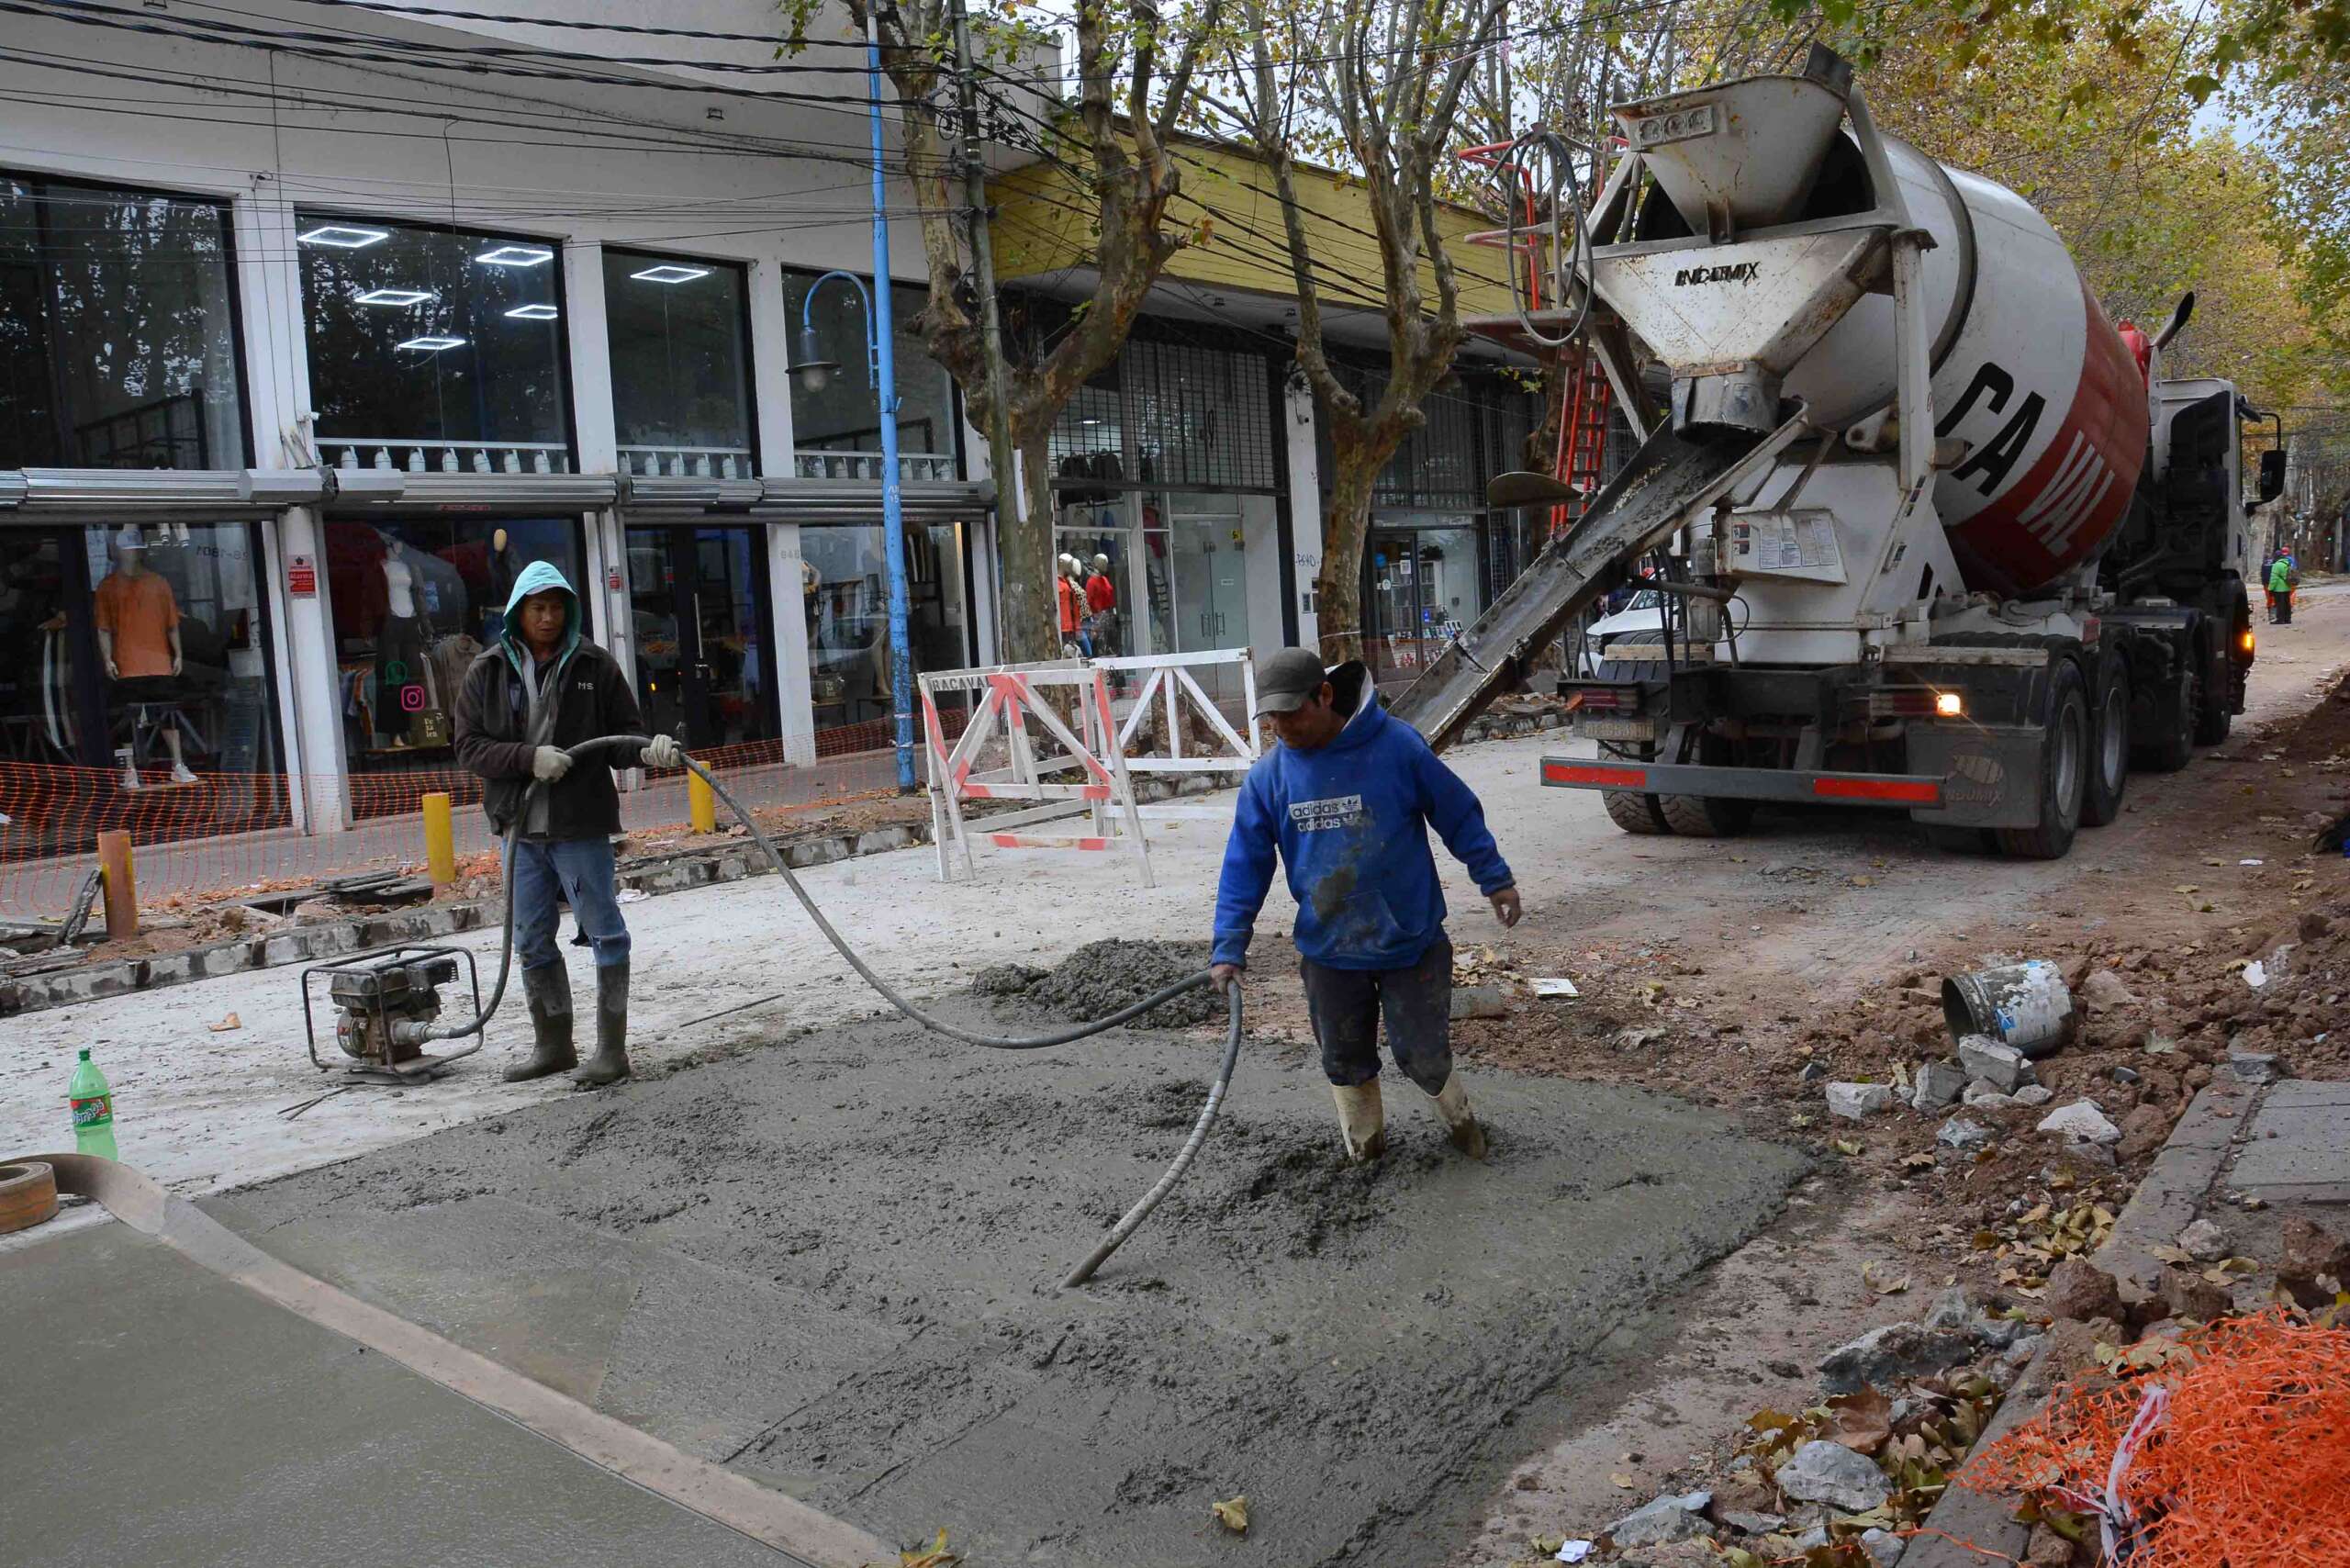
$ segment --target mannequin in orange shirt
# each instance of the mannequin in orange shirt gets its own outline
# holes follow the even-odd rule
[[[172,683],[185,669],[179,610],[169,581],[145,566],[144,538],[136,528],[125,527],[113,540],[117,565],[94,592],[94,612],[104,672],[118,687],[113,700],[135,707],[132,756],[126,765],[125,790],[141,789],[136,756],[138,730],[151,721],[149,710],[175,708],[177,693]],[[171,780],[181,785],[196,782],[183,757],[178,725],[167,713],[159,725],[172,761]]]

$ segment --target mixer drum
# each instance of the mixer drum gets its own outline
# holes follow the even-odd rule
[[[1937,162],[1896,138],[1886,137],[1886,153],[1914,220],[1936,241],[1920,266],[1938,433],[1967,442],[1964,460],[1938,475],[1933,498],[1969,588],[2007,596],[2029,595],[2095,556],[2125,515],[2145,459],[2151,415],[2144,375],[2083,281],[2060,237],[2035,209],[2004,186]],[[1863,297],[1785,375],[1785,392],[1805,400],[1815,419],[1834,428],[1884,408],[1894,392],[1894,312],[1888,293]],[[1828,162],[1858,162],[1858,149],[1840,134]]]

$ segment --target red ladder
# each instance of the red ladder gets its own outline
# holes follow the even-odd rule
[[[1552,509],[1551,532],[1554,538],[1566,532],[1585,514],[1604,483],[1604,461],[1613,404],[1613,389],[1595,356],[1583,348],[1576,363],[1567,368],[1568,378],[1553,469],[1553,476],[1577,487],[1577,497]]]

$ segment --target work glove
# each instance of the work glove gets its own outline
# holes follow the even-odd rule
[[[541,745],[534,750],[532,760],[532,775],[538,781],[551,784],[563,778],[571,767],[573,759],[564,749],[549,745]]]
[[[655,734],[648,743],[642,753],[643,765],[650,767],[665,769],[679,766],[683,754],[679,742],[671,734]]]

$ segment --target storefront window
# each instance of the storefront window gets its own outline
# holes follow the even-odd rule
[[[820,731],[885,721],[892,711],[884,532],[878,527],[811,526],[801,529],[804,597],[815,727]],[[916,673],[963,667],[968,663],[960,532],[957,525],[909,525],[906,530],[910,644]]]
[[[877,462],[846,454],[878,453],[880,448],[878,402],[868,375],[868,334],[863,297],[851,283],[834,276],[816,292],[811,319],[819,358],[838,364],[823,389],[811,392],[794,377],[792,401],[797,472],[805,478],[879,478]],[[950,375],[931,359],[912,324],[927,300],[924,289],[899,284],[892,289],[894,367],[900,403],[897,418],[902,476],[911,480],[948,480],[957,477],[957,415]],[[783,281],[795,363],[801,357],[800,330],[804,305],[819,274],[787,273]]]
[[[99,828],[134,826],[144,842],[276,825],[287,819],[279,755],[255,528],[246,523],[0,530],[0,769],[10,781],[8,821],[0,824],[0,859],[86,851]]]
[[[0,469],[30,466],[191,469],[243,467],[246,458],[225,208],[216,204],[0,174]]]
[[[1408,679],[1427,665],[1456,633],[1472,625],[1486,608],[1478,560],[1479,527],[1474,519],[1439,514],[1385,514],[1377,521],[1369,538],[1365,559],[1366,654],[1382,681]]]
[[[632,474],[753,476],[744,273],[740,266],[607,249],[603,253],[606,314],[618,442],[623,466]]]
[[[552,243],[305,213],[297,221],[318,444],[330,465],[426,472],[543,473],[570,471],[559,258]]]
[[[583,585],[581,530],[576,518],[449,520],[424,518],[381,521],[330,520],[326,526],[329,583],[337,641],[346,752],[352,770],[452,766],[454,707],[464,674],[476,656],[501,635],[512,587],[526,566],[543,560],[557,567],[587,605],[594,599]]]

